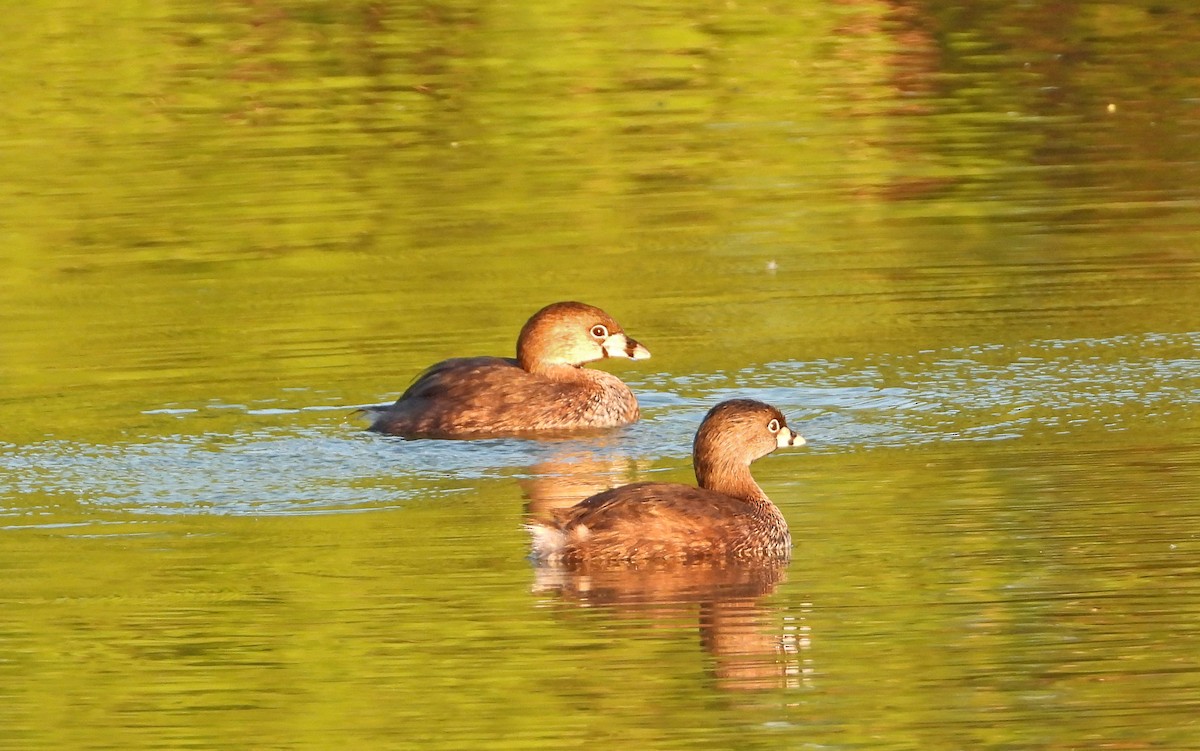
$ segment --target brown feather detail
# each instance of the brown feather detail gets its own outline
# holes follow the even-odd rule
[[[523,329],[518,342],[519,359],[492,357],[451,358],[429,367],[391,406],[366,408],[374,419],[371,430],[410,437],[466,438],[613,427],[634,422],[640,417],[636,397],[620,379],[606,372],[584,369],[583,364],[604,358],[603,342],[591,333],[600,324],[608,333],[623,333],[618,324],[600,309],[578,303],[556,303],[536,313]]]
[[[604,491],[566,509],[555,510],[550,520],[532,523],[535,558],[551,563],[573,566],[656,561],[747,560],[788,560],[792,541],[785,518],[750,475],[750,463],[777,448],[777,437],[767,427],[774,419],[781,430],[788,430],[783,414],[769,405],[749,400],[730,400],[713,408],[702,423],[694,443],[694,463],[701,488],[680,484],[641,482]]]

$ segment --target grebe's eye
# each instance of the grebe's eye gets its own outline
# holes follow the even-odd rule
[[[781,427],[778,419],[773,419],[767,424],[768,431],[772,433],[778,433]]]
[[[597,339],[603,339],[608,337],[608,329],[603,325],[596,325],[592,327],[590,334]]]

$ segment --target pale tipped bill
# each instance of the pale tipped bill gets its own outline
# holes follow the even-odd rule
[[[622,332],[612,334],[605,339],[602,345],[603,350],[606,357],[616,357],[634,360],[642,360],[651,358],[649,350]]]
[[[803,436],[793,431],[788,426],[784,426],[776,433],[777,443],[777,447],[781,448],[805,445],[806,441]]]

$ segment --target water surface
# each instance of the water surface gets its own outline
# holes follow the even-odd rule
[[[998,2],[685,7],[651,3],[544,9],[462,4],[119,4],[102,10],[61,0],[12,8],[0,66],[6,97],[0,174],[0,704],[0,748],[555,748],[586,743],[642,748],[1188,748],[1200,745],[1196,616],[1200,609],[1200,313],[1200,111],[1195,93],[1200,18],[1190,5],[1080,2],[1041,7]],[[737,395],[776,403],[810,444],[759,461],[754,474],[787,516],[798,546],[787,568],[569,573],[538,570],[527,561],[526,515],[632,479],[691,482],[687,451],[698,420],[713,403]],[[425,364],[456,354],[508,354],[527,315],[559,298],[602,305],[655,354],[649,362],[607,364],[639,394],[645,419],[606,436],[561,440],[409,441],[366,434],[352,410],[396,396]]]

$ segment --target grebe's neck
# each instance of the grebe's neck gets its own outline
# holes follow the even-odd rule
[[[751,475],[749,463],[744,461],[714,460],[697,450],[694,460],[695,473],[700,487],[749,502],[762,501],[770,502],[764,492]]]

